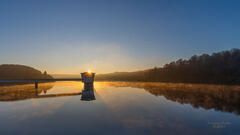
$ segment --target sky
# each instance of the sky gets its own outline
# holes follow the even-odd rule
[[[200,55],[204,53],[212,54],[211,53],[240,47],[240,1],[236,0],[142,0],[28,0],[0,0],[0,64],[21,64],[31,66],[42,71],[46,70],[50,74],[78,74],[89,69],[98,73],[108,73],[113,72],[142,70],[155,67],[160,67],[167,63],[181,58],[187,59],[194,55]]]

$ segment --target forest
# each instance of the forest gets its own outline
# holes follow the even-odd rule
[[[101,74],[96,76],[97,80],[120,81],[134,81],[165,82],[198,83],[224,84],[240,84],[240,49],[235,48],[227,51],[223,51],[211,54],[211,55],[207,54],[203,54],[198,56],[196,55],[192,56],[191,58],[186,60],[182,59],[177,60],[164,65],[163,67],[156,67],[147,70],[134,72],[118,72],[106,74]]]

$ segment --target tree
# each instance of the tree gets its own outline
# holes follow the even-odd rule
[[[47,73],[48,72],[44,71],[44,75],[47,75]]]

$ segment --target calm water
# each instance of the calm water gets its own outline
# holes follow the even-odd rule
[[[94,93],[85,92],[81,95],[78,94],[83,90],[83,84],[80,82],[63,82],[59,83],[47,83],[39,84],[39,88],[35,90],[33,85],[4,86],[0,87],[0,135],[25,135],[29,134],[40,135],[45,135],[96,134],[112,135],[117,134],[121,135],[126,134],[160,134],[165,135],[184,134],[188,135],[217,134],[240,135],[240,86],[206,85],[187,84],[153,83],[113,82],[95,82],[94,87]]]

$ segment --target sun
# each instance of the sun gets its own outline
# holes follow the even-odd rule
[[[90,70],[88,70],[88,73],[91,74],[93,72]]]

